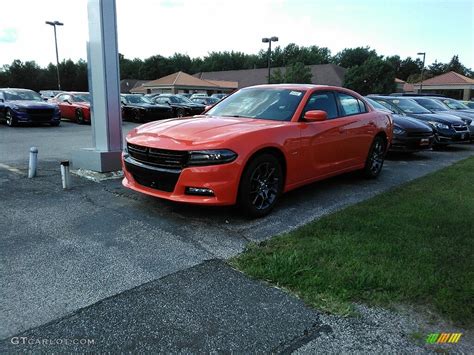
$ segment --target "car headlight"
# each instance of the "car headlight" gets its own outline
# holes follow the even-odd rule
[[[433,126],[440,129],[450,129],[450,127],[448,125],[441,123],[433,121],[428,121],[428,123],[429,123]]]
[[[393,133],[396,135],[403,135],[407,132],[406,131],[399,127],[395,126],[393,129]]]
[[[237,154],[230,150],[225,149],[221,150],[212,150],[190,151],[189,156],[188,165],[192,166],[211,165],[228,163],[233,161],[237,158]]]

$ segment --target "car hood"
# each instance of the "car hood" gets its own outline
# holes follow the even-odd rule
[[[16,106],[22,108],[56,108],[57,106],[56,104],[38,101],[18,100],[13,100],[6,103],[10,105],[11,106]]]
[[[425,121],[432,121],[441,123],[446,124],[463,124],[464,122],[458,117],[448,114],[441,113],[419,114],[415,114],[411,113],[407,116],[412,117]]]
[[[241,118],[210,116],[201,115],[190,118],[178,118],[151,122],[133,129],[127,136],[127,141],[134,144],[158,148],[183,150],[190,149],[198,149],[225,148],[223,145],[233,138],[250,132],[283,125],[287,122],[247,118]]]
[[[403,129],[408,131],[415,132],[432,132],[432,128],[428,124],[421,121],[415,118],[411,118],[411,117],[394,114],[392,114],[394,125],[398,126]]]
[[[470,121],[474,119],[474,112],[457,111],[451,110],[453,111],[443,111],[443,113],[447,114],[466,120],[466,119]]]

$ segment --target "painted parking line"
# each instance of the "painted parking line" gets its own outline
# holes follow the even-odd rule
[[[22,172],[18,169],[2,163],[0,163],[0,168],[6,169],[7,170],[13,173],[20,174],[22,174]]]

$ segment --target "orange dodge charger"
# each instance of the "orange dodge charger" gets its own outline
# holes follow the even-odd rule
[[[367,177],[374,178],[380,174],[386,153],[392,138],[392,119],[388,113],[374,110],[360,95],[350,90],[338,87],[300,84],[280,84],[255,86],[241,89],[210,108],[202,115],[151,122],[133,129],[126,137],[126,146],[123,154],[124,186],[145,194],[180,202],[208,205],[232,205],[238,203],[248,215],[256,217],[264,216],[271,211],[282,193],[312,182],[354,170],[362,170]]]

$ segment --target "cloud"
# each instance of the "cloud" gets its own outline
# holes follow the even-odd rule
[[[3,28],[5,29],[0,29],[0,43],[13,43],[17,41],[17,30],[14,28]]]

